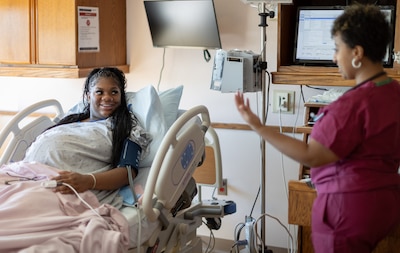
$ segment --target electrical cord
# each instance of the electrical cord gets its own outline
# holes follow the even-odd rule
[[[141,222],[140,205],[137,201],[132,207],[137,209],[138,221],[138,235],[137,240],[138,238],[137,245],[137,253],[141,253],[141,247],[140,249],[141,239],[142,226]],[[66,186],[71,189],[80,200],[89,208],[99,217],[106,221],[107,226],[110,230],[111,228],[107,220],[98,213],[90,204],[86,202],[72,186],[66,183],[60,183],[65,186]]]
[[[230,251],[232,253],[234,252],[233,250],[235,249],[235,252],[240,252],[239,251],[238,247],[247,245],[247,240],[240,240],[240,235],[242,230],[245,226],[245,223],[238,223],[235,227],[234,233],[234,237],[235,239],[234,243],[231,248]]]
[[[249,216],[252,217],[252,214],[254,210],[255,205],[259,196],[261,189],[259,185],[256,197],[254,201],[251,209],[250,214]]]
[[[266,102],[265,100],[266,105],[270,104],[269,103],[270,88],[271,84],[271,76],[270,72],[266,70],[267,71],[265,71],[268,77],[267,87],[266,96]],[[270,106],[266,106],[266,112],[264,124],[266,124],[268,116],[269,108],[269,107]]]
[[[137,203],[135,203],[134,208],[138,209],[137,210],[138,219],[138,223],[139,227],[138,227],[137,248],[137,253],[141,253],[141,246],[140,248],[141,242],[141,235],[142,229],[141,218],[140,209],[140,205],[137,201]]]
[[[305,103],[305,98],[303,90],[303,85],[300,85],[300,91],[302,99],[303,99],[303,103]]]
[[[205,249],[205,253],[210,253],[214,250],[215,246],[215,237],[213,232],[212,229],[207,226],[207,223],[203,220],[202,219],[202,223],[208,227],[209,229],[210,232],[209,241],[207,245],[207,248]]]
[[[217,187],[214,187],[213,189],[211,198],[214,200],[217,200],[217,197],[216,199],[215,194]]]
[[[68,184],[63,182],[64,183],[60,183],[65,186],[66,186],[71,189],[78,198],[91,210],[99,217],[103,219],[105,218],[101,216],[91,205],[86,202],[72,186]],[[108,222],[107,223],[108,225]]]
[[[159,93],[160,89],[160,85],[163,73],[163,72],[165,65],[165,56],[166,50],[167,49],[163,48],[162,64],[161,71],[160,69],[159,79],[157,85],[157,90]]]
[[[319,90],[328,91],[328,89],[319,87],[315,87],[308,85],[304,85],[307,87],[313,89]]]
[[[294,244],[294,240],[292,235],[289,229],[277,218],[269,214],[265,213],[264,213],[255,220],[254,225],[252,228],[252,231],[255,236],[253,241],[249,242],[245,239],[240,241],[240,237],[242,230],[246,225],[245,223],[239,223],[235,226],[234,235],[235,240],[230,250],[231,253],[235,252],[239,252],[239,246],[244,246],[252,244],[254,244],[254,248],[258,248],[258,243],[261,242],[261,253],[264,253],[265,249],[265,246],[263,241],[261,237],[257,231],[258,231],[257,225],[260,220],[264,217],[268,217],[273,219],[279,223],[284,229],[287,233],[289,237],[288,246],[288,253],[295,253]]]
[[[266,213],[262,215],[255,221],[253,228],[253,232],[256,236],[261,242],[262,245],[261,250],[262,248],[262,253],[264,253],[264,249],[265,247],[264,243],[261,239],[261,236],[258,234],[257,229],[257,225],[258,221],[262,219],[265,216],[273,219],[279,223],[285,230],[287,232],[290,239],[290,247],[288,248],[288,252],[291,253],[295,253],[293,246],[293,238],[290,232],[286,226],[277,218],[273,216]]]
[[[280,154],[280,159],[282,176],[284,188],[287,199],[288,199],[288,194],[287,183],[285,171],[284,160],[284,156],[282,152]],[[278,114],[279,112],[278,118],[279,130],[280,134],[284,134],[283,131],[282,114],[282,109],[280,105],[279,107]],[[293,128],[294,130],[294,127]]]
[[[84,200],[76,190],[76,189],[69,184],[64,182],[58,182],[54,180],[49,180],[51,181],[45,181],[41,182],[41,186],[42,186],[46,188],[55,188],[56,186],[63,185],[67,187],[77,196],[79,200],[91,210],[97,216],[104,220],[107,225],[108,229],[112,230],[112,228],[107,220],[102,216],[88,203]]]
[[[106,221],[107,226],[110,230],[111,228],[107,220],[98,213],[90,204],[86,202],[72,186],[66,183],[58,183],[54,181],[55,183],[54,185],[53,181],[48,181],[50,182],[42,182],[42,186],[49,188],[53,188],[59,184],[66,186],[71,189],[78,198],[93,212],[99,217]],[[140,249],[141,239],[142,226],[141,222],[140,205],[137,201],[132,207],[137,209],[138,221],[138,235],[137,240],[138,238],[137,245],[137,253],[141,253],[141,247]]]

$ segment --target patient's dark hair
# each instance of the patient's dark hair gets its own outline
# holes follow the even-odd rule
[[[83,93],[83,101],[85,106],[82,113],[68,115],[62,119],[55,126],[81,121],[90,117],[90,105],[87,100],[87,95],[90,91],[90,87],[97,83],[100,78],[112,78],[119,87],[121,92],[121,105],[115,110],[111,116],[113,124],[113,137],[112,160],[111,164],[115,168],[118,164],[124,141],[130,134],[132,127],[132,117],[127,105],[125,87],[126,89],[126,79],[124,73],[117,68],[109,67],[105,67],[103,68],[96,68],[91,71],[85,81]]]

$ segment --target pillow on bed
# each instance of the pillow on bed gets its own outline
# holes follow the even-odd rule
[[[160,92],[159,91],[159,96],[161,103],[163,112],[168,129],[174,123],[178,116],[180,100],[182,95],[183,90],[183,86],[182,85],[175,88],[173,88]]]
[[[126,93],[128,108],[134,113],[141,123],[144,129],[150,133],[153,139],[150,145],[149,154],[140,162],[139,167],[148,167],[150,166],[161,143],[164,136],[177,117],[179,108],[179,104],[182,94],[183,86],[181,86],[167,90],[158,94],[153,86],[149,85],[136,92],[128,92]]]

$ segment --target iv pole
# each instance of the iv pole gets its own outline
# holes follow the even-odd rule
[[[260,67],[261,69],[262,102],[263,100],[262,109],[262,123],[265,124],[266,122],[266,92],[267,94],[266,85],[266,72],[267,66],[265,45],[266,47],[266,27],[268,26],[267,21],[267,17],[273,18],[275,15],[274,11],[265,12],[265,3],[261,3],[261,11],[259,15],[261,19],[260,22],[259,27],[261,27],[261,63]],[[261,214],[267,213],[265,209],[266,205],[265,192],[266,194],[265,184],[266,174],[265,170],[266,166],[266,142],[261,137],[261,173],[260,177],[261,179],[261,195]],[[264,247],[267,251],[261,251],[264,252],[273,252],[267,249],[265,237],[265,216],[261,220],[261,226],[260,230],[261,234],[261,239],[263,243]]]

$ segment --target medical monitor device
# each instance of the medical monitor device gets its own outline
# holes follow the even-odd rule
[[[217,19],[213,0],[145,0],[144,4],[153,43],[153,47],[175,47],[209,49],[217,49],[221,48],[221,43],[220,39]]]
[[[335,46],[331,34],[331,29],[334,21],[338,16],[344,12],[345,6],[300,6],[298,9],[295,34],[294,57],[294,63],[299,65],[322,66],[337,66],[333,61],[334,50]],[[395,10],[393,6],[379,6],[383,12],[387,15],[387,19],[390,25],[394,28],[395,16]],[[387,48],[387,52],[382,63],[385,67],[389,67],[393,64],[393,60],[391,56],[393,49],[393,36]],[[394,31],[392,28],[392,36]]]
[[[260,55],[249,51],[234,50],[226,51],[221,49],[216,51],[214,62],[210,89],[220,91],[223,93],[231,93],[239,91],[246,92],[257,92],[262,90],[261,71],[256,67],[260,59]]]
[[[331,36],[331,30],[334,19],[344,12],[344,7],[340,6],[305,7],[303,6],[298,9],[295,37],[294,54],[294,64],[315,65],[327,65],[336,66],[333,62],[334,48],[334,42]]]

